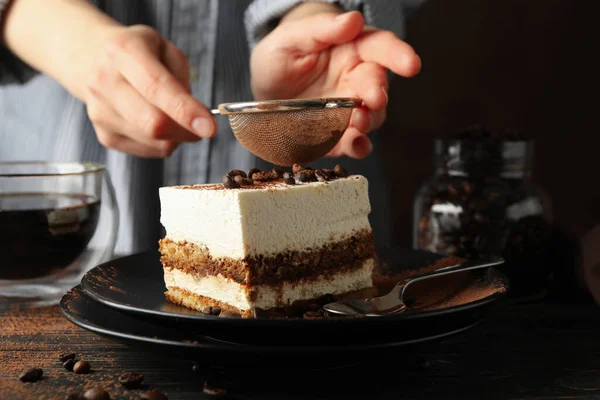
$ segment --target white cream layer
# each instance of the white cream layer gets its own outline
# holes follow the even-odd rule
[[[291,250],[301,250],[317,248],[330,241],[336,241],[349,236],[360,230],[370,229],[368,215],[371,210],[368,194],[368,180],[363,176],[356,175],[346,178],[338,179],[323,183],[319,182],[303,183],[291,186],[283,183],[259,189],[213,189],[204,189],[207,185],[197,185],[192,188],[176,186],[159,188],[161,207],[161,222],[166,230],[166,237],[174,241],[186,241],[208,249],[212,257],[218,258],[222,257],[241,258],[255,254],[271,255]]]
[[[177,288],[186,290],[193,294],[210,298],[230,305],[244,311],[255,307],[266,309],[290,305],[295,301],[313,299],[326,294],[341,294],[365,288],[372,287],[373,259],[368,259],[363,263],[362,267],[350,272],[341,272],[329,277],[320,277],[314,280],[290,284],[285,282],[280,286],[262,285],[257,285],[250,288],[228,279],[220,275],[214,276],[195,277],[176,269],[164,269],[164,277],[167,288]],[[255,301],[251,300],[250,289],[256,293]]]

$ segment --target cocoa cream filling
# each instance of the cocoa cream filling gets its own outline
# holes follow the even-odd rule
[[[283,281],[294,281],[320,275],[327,276],[342,272],[360,268],[365,260],[374,257],[373,233],[369,228],[358,232],[346,239],[329,243],[317,249],[308,251],[290,251],[272,256],[250,256],[243,259],[221,258],[213,258],[208,250],[192,243],[186,242],[175,242],[167,238],[159,240],[159,249],[162,255],[161,262],[165,268],[174,268],[196,276],[221,275],[238,283],[247,285],[270,284],[277,284]]]

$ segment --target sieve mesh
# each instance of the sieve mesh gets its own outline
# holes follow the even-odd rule
[[[248,150],[260,158],[277,165],[290,166],[295,163],[304,164],[319,159],[326,154],[336,145],[349,123],[353,108],[305,108],[303,109],[267,112],[228,114],[229,119],[232,130],[238,141]]]

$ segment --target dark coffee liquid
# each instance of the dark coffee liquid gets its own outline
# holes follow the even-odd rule
[[[90,196],[78,194],[30,193],[7,194],[0,192],[0,279],[8,280],[37,278],[49,275],[68,267],[84,250],[95,232],[100,211],[100,201]]]

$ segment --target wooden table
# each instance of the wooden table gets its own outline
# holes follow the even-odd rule
[[[394,365],[364,365],[324,372],[307,371],[293,373],[286,379],[271,382],[267,373],[248,377],[241,371],[195,372],[189,362],[183,360],[159,359],[150,354],[134,351],[76,327],[64,319],[56,308],[38,310],[4,312],[0,317],[0,399],[63,399],[67,393],[96,385],[104,386],[111,394],[111,399],[134,398],[141,392],[123,390],[116,381],[124,370],[143,374],[147,385],[167,393],[170,399],[214,399],[203,391],[206,378],[214,379],[214,373],[219,372],[227,381],[224,385],[236,399],[322,399],[326,398],[347,399],[537,399],[600,399],[600,308],[591,304],[515,304],[506,301],[493,309],[484,322],[473,330],[438,343],[410,351],[399,357]],[[92,363],[93,374],[78,375],[65,371],[57,359],[58,353],[69,348]],[[46,377],[42,382],[23,384],[18,379],[19,372],[31,366],[41,366]]]

